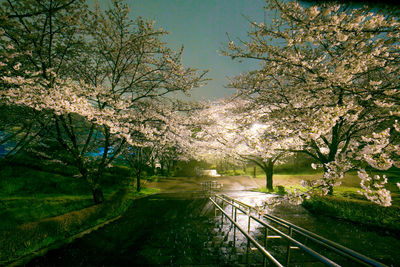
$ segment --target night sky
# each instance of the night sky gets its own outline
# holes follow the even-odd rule
[[[210,71],[207,77],[213,79],[207,85],[192,91],[192,100],[213,99],[228,96],[234,92],[232,89],[224,88],[228,82],[227,77],[231,77],[245,71],[257,68],[260,63],[252,62],[239,63],[221,55],[218,51],[228,43],[227,33],[234,41],[240,38],[245,40],[249,25],[246,16],[253,21],[263,22],[265,18],[268,22],[270,18],[264,11],[265,0],[127,0],[126,3],[130,6],[132,18],[139,16],[156,21],[156,26],[171,32],[166,40],[169,47],[177,50],[184,44],[183,62],[185,66]],[[111,1],[109,0],[100,0],[101,6],[105,8]]]

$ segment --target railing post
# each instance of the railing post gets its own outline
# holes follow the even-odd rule
[[[216,206],[214,206],[215,214],[215,218],[217,215],[217,210]],[[214,200],[216,204],[217,202],[217,197],[218,196],[214,195]]]
[[[249,266],[249,256],[250,246],[250,242],[249,238],[247,238],[247,242],[246,257],[246,266]]]
[[[233,243],[233,247],[236,247],[236,225],[234,225],[234,230]],[[234,222],[237,222],[237,207],[235,206],[234,218]]]
[[[249,258],[250,246],[250,242],[248,237],[247,240],[247,244],[246,261],[246,265],[249,266]],[[251,218],[250,209],[248,209],[248,232],[250,235],[251,223]]]
[[[223,224],[224,214],[225,213],[221,212],[221,232],[223,228]]]
[[[248,233],[250,233],[250,229],[251,229],[250,225],[251,221],[251,216],[249,212],[248,215]]]
[[[289,239],[287,242],[287,251],[286,266],[289,266],[290,258],[291,251],[290,246],[291,241]],[[288,235],[291,237],[292,237],[293,231],[291,226],[289,226],[289,231]]]
[[[224,219],[223,215],[222,218],[221,227],[222,229]],[[222,210],[224,210],[224,202],[222,199]]]
[[[267,250],[268,239],[269,229],[268,227],[265,227],[264,243],[264,248]],[[263,255],[263,266],[266,267],[267,265],[267,260],[265,255]]]

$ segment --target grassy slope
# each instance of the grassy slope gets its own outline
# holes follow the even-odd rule
[[[0,173],[0,229],[6,229],[10,226],[39,220],[64,214],[75,210],[79,210],[93,205],[92,196],[90,190],[85,181],[81,179],[69,176],[36,169],[29,167],[18,165],[13,166],[2,166]],[[117,183],[108,182],[118,180],[123,173],[117,173],[106,174],[108,181],[103,187],[106,198],[121,187]],[[142,193],[132,193],[129,195],[133,198],[143,195],[154,193],[153,189],[143,188]]]
[[[400,191],[396,184],[400,181],[400,174],[399,170],[385,172],[389,182],[385,187],[391,191],[392,199],[392,207],[382,207],[369,201],[362,195],[357,192],[360,190],[360,180],[355,172],[350,172],[346,174],[341,185],[334,188],[334,192],[333,196],[316,196],[309,200],[304,202],[303,206],[315,213],[322,214],[375,226],[382,227],[400,232]],[[306,173],[302,174],[280,174],[274,175],[274,186],[282,185],[287,189],[300,188],[299,184],[301,180],[310,180],[320,178],[323,173],[315,173],[309,174]],[[260,191],[266,192],[265,185],[265,177],[261,175],[257,175],[254,179],[260,187],[259,188]],[[382,172],[374,172],[380,175],[385,174]]]
[[[3,166],[0,175],[0,219],[0,229],[17,224],[21,224],[63,214],[75,210],[81,209],[90,206],[93,202],[90,195],[88,195],[89,189],[84,182],[72,177],[69,177],[58,174],[42,171],[18,165],[12,166]]]
[[[11,166],[1,166],[0,177],[0,243],[7,246],[0,251],[0,264],[12,261],[46,246],[64,239],[69,236],[83,231],[119,215],[128,207],[133,199],[158,192],[158,189],[144,188],[140,193],[131,191],[126,195],[122,201],[115,197],[115,192],[120,192],[121,187],[127,187],[119,182],[128,172],[122,168],[113,170],[105,174],[106,178],[103,184],[103,188],[106,199],[112,198],[103,205],[93,206],[92,196],[89,188],[83,180],[59,171],[53,172],[49,169],[45,170],[20,164]]]

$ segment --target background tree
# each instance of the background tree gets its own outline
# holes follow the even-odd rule
[[[289,142],[284,136],[279,136],[275,128],[271,126],[265,118],[265,114],[259,110],[255,111],[248,110],[248,101],[238,100],[225,100],[212,103],[207,107],[194,117],[204,118],[201,124],[201,130],[196,135],[200,139],[197,145],[197,149],[202,157],[208,161],[225,158],[232,160],[238,164],[249,161],[253,162],[263,170],[266,176],[266,189],[273,192],[273,169],[275,163],[281,163],[289,153],[288,148],[289,143],[293,148],[293,142]]]

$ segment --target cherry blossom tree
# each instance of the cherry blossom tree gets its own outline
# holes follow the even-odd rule
[[[181,60],[182,50],[175,52],[165,46],[162,39],[166,33],[163,29],[154,29],[154,23],[140,18],[134,21],[128,18],[129,8],[121,1],[113,1],[110,8],[103,12],[97,6],[93,11],[84,6],[81,1],[66,2],[63,9],[54,9],[53,1],[47,3],[48,13],[38,12],[45,17],[40,20],[44,34],[42,38],[46,43],[47,55],[40,49],[36,50],[36,40],[40,40],[39,29],[36,37],[30,37],[31,46],[19,47],[17,52],[28,55],[28,60],[14,64],[19,67],[27,62],[32,64],[23,75],[3,75],[2,80],[7,84],[2,101],[7,104],[22,105],[40,111],[49,112],[52,123],[46,137],[55,139],[69,155],[82,176],[91,186],[95,202],[100,203],[104,199],[99,182],[104,171],[120,154],[126,145],[137,147],[146,147],[142,140],[152,140],[161,130],[151,122],[158,121],[166,122],[158,107],[167,100],[167,95],[176,91],[188,92],[191,88],[201,84],[205,72],[199,74],[196,70],[183,67]],[[34,10],[25,13],[35,13],[35,10],[43,10],[44,4],[31,0],[29,7]],[[24,29],[27,20],[34,25],[29,18],[22,17],[13,26],[16,30],[20,28]],[[18,36],[12,36],[5,30],[6,41],[12,43],[20,42]],[[96,146],[101,149],[98,157],[91,157]],[[17,11],[10,2],[8,8],[15,12]],[[78,10],[70,11],[76,4]],[[55,23],[49,29],[48,23]],[[41,56],[47,60],[41,61]],[[29,60],[31,53],[33,58]]]
[[[136,140],[136,144],[127,146],[123,152],[123,157],[129,164],[132,168],[133,174],[136,179],[136,185],[137,191],[140,191],[142,174],[147,165],[154,170],[156,163],[160,164],[160,169],[163,175],[165,166],[168,175],[169,175],[172,161],[184,160],[190,155],[192,147],[190,144],[191,134],[191,128],[192,124],[189,122],[190,118],[187,114],[188,110],[182,110],[182,104],[178,101],[170,101],[170,103],[164,102],[160,103],[157,101],[148,101],[148,105],[139,114],[144,114],[150,110],[156,112],[150,116],[143,116],[144,120],[139,122],[141,127],[145,126],[150,129],[145,135],[143,131],[134,131],[129,134]],[[149,106],[151,102],[154,106]]]
[[[28,145],[42,133],[49,120],[48,113],[15,106],[25,102],[29,107],[35,99],[45,97],[47,90],[54,81],[56,75],[66,68],[68,60],[72,55],[74,50],[80,47],[81,41],[76,28],[77,22],[84,13],[82,1],[78,0],[66,1],[41,1],[25,0],[23,1],[3,1],[0,6],[0,31],[1,39],[0,44],[1,50],[0,55],[1,97],[1,105],[6,104],[7,114],[14,118],[12,125],[3,121],[3,130],[5,138],[1,140],[8,149],[8,155],[13,155]],[[24,100],[17,96],[29,92]],[[29,95],[36,91],[36,97],[30,100]],[[29,90],[25,91],[28,86]]]
[[[265,108],[258,110],[249,110],[248,107],[249,102],[242,100],[231,100],[227,99],[208,104],[207,108],[203,109],[199,114],[193,116],[203,118],[203,122],[199,122],[201,129],[196,135],[199,138],[196,149],[202,158],[209,161],[213,161],[224,158],[231,162],[236,164],[246,161],[250,161],[256,164],[265,172],[266,178],[266,189],[273,192],[273,169],[275,164],[283,162],[290,153],[288,145],[293,146],[294,142],[279,134],[265,119]]]
[[[295,1],[268,0],[266,8],[277,15],[268,26],[263,23],[251,22],[252,30],[248,33],[249,41],[230,42],[224,54],[233,58],[255,60],[260,62],[262,68],[234,77],[229,85],[238,89],[238,96],[251,101],[253,108],[268,107],[275,126],[278,131],[289,134],[302,143],[301,147],[290,151],[305,153],[311,156],[324,170],[324,177],[312,185],[316,187],[322,187],[325,193],[332,192],[333,186],[339,182],[345,171],[355,168],[360,168],[359,174],[366,196],[372,201],[384,206],[391,205],[390,193],[384,187],[387,178],[376,176],[372,178],[367,175],[365,169],[366,164],[383,171],[398,163],[399,149],[398,143],[399,91],[399,80],[397,76],[399,69],[399,19],[389,11],[376,11],[371,8],[351,8],[347,6],[329,3],[304,7]]]

